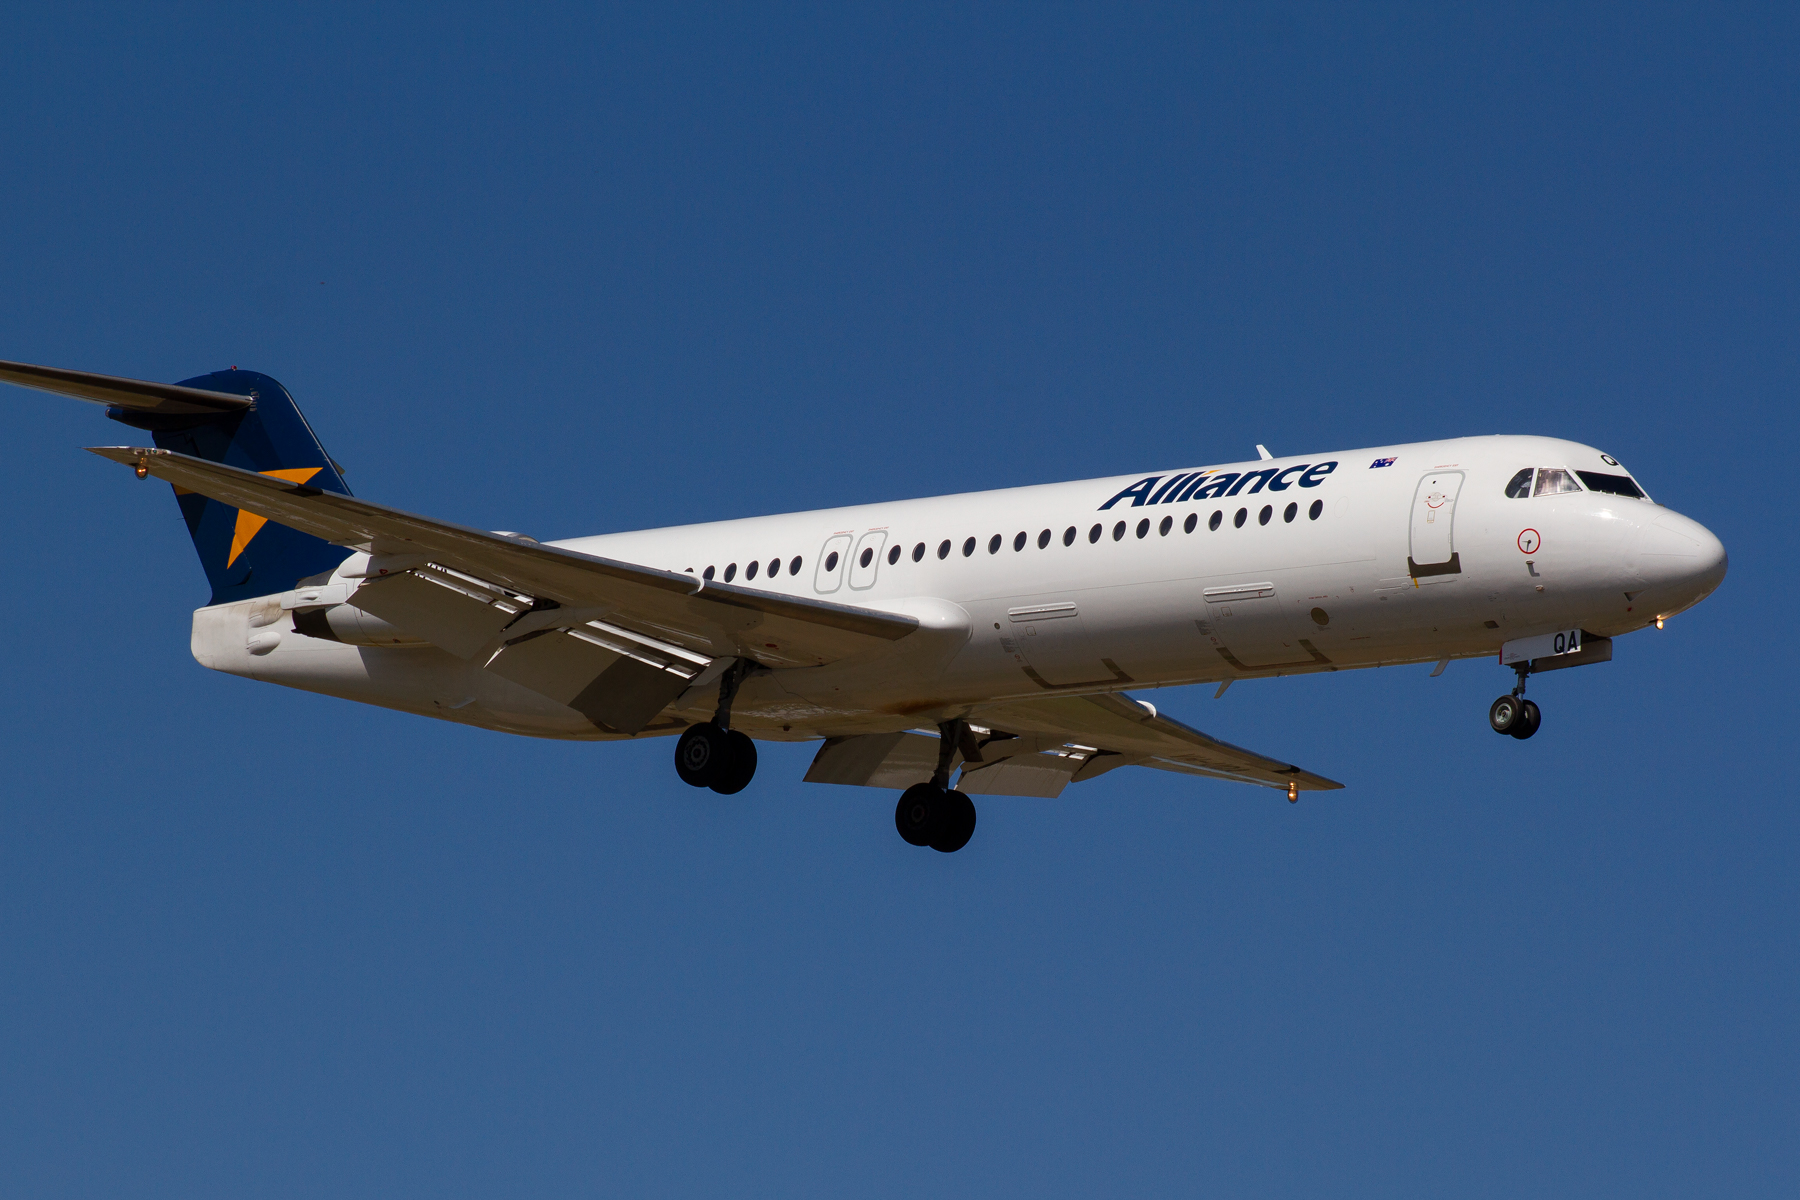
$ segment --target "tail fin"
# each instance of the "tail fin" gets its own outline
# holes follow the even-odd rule
[[[176,413],[147,411],[141,407],[109,407],[109,418],[151,433],[157,447],[348,495],[349,489],[285,387],[266,375],[234,368],[182,381],[179,387],[250,397],[250,407],[219,413]],[[227,603],[291,589],[303,578],[332,571],[351,551],[177,487],[177,499],[212,590],[211,604]]]

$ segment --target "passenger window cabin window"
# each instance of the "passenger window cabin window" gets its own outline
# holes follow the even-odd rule
[[[988,546],[988,551],[990,555],[998,553],[1003,544],[1003,535],[995,534],[990,539]]]
[[[946,539],[940,543],[937,553],[937,557],[941,560],[946,559],[952,548],[952,544],[950,540]]]
[[[709,564],[702,573],[703,580],[711,581],[715,575],[715,568]]]
[[[726,568],[724,574],[724,581],[728,583],[734,579],[737,569],[737,564],[731,563]]]
[[[745,574],[746,580],[754,580],[757,576],[760,566],[760,561],[753,560],[747,564]]]
[[[1627,476],[1576,470],[1576,474],[1589,491],[1619,495],[1635,498],[1647,498],[1638,485]]]
[[[1097,543],[1102,535],[1103,529],[1102,524],[1094,524],[1089,532],[1088,539],[1090,544]]]
[[[1020,531],[1015,536],[1013,540],[1013,548],[1015,552],[1022,551],[1027,541],[1028,536],[1024,531]]]
[[[1266,526],[1271,520],[1273,509],[1271,505],[1264,505],[1260,511],[1258,518],[1259,525]]]
[[[1150,527],[1149,519],[1145,518],[1139,521],[1136,531],[1136,537],[1140,539],[1144,538],[1147,534]]]
[[[1053,535],[1049,529],[1045,529],[1040,532],[1037,540],[1037,544],[1039,549],[1047,548]]]
[[[789,574],[797,577],[800,573],[803,561],[801,556],[794,556],[789,563]]]
[[[1190,513],[1186,518],[1184,524],[1184,533],[1190,534],[1194,532],[1197,526],[1198,520],[1197,513]]]
[[[1570,472],[1564,469],[1546,467],[1538,470],[1534,495],[1558,494],[1578,492],[1582,489]]]
[[[1117,541],[1122,540],[1128,526],[1125,521],[1120,521],[1115,524],[1112,534],[1113,540]]]
[[[914,547],[912,554],[912,561],[917,562],[922,560],[926,551],[926,547],[925,543],[921,542]],[[946,553],[948,548],[948,544],[946,542],[945,547]]]
[[[1074,526],[1070,526],[1065,531],[1062,540],[1065,547],[1071,546],[1074,542],[1078,533]]]
[[[897,564],[903,549],[897,544],[890,549],[887,557],[890,565]]]
[[[1517,472],[1508,483],[1505,490],[1505,495],[1509,498],[1528,498],[1531,494],[1532,485],[1535,472],[1535,468],[1524,468]]]
[[[1222,510],[1215,510],[1210,519],[1208,524],[1209,530],[1216,531],[1221,527],[1223,516]]]
[[[1233,522],[1235,528],[1242,528],[1246,521],[1248,513],[1247,508],[1241,508],[1236,512]]]
[[[1294,521],[1297,515],[1298,509],[1297,503],[1290,502],[1284,509],[1283,518],[1285,523],[1290,523]]]
[[[861,567],[866,569],[873,560],[874,550],[872,547],[865,547],[860,557],[859,562]]]
[[[778,557],[770,561],[767,570],[768,575],[772,578],[778,576],[780,573],[782,562]]]
[[[827,574],[834,572],[837,568],[839,557],[837,551],[832,551],[827,557],[824,565]]]
[[[1308,511],[1310,520],[1315,520],[1319,519],[1324,507],[1321,499],[1315,499],[1310,506]]]
[[[1170,532],[1173,525],[1173,520],[1172,516],[1165,516],[1159,524],[1159,536],[1167,536]]]
[[[975,538],[972,535],[965,540],[962,551],[964,557],[972,556],[975,550],[977,543]]]

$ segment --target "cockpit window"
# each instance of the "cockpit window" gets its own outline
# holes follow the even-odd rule
[[[1534,495],[1540,496],[1554,494],[1580,492],[1581,488],[1570,472],[1564,469],[1547,467],[1538,469]]]
[[[1640,487],[1628,476],[1578,470],[1576,473],[1590,491],[1599,492],[1637,498],[1646,498]]]
[[[1530,496],[1535,469],[1531,468],[1524,468],[1517,472],[1508,483],[1505,490],[1505,495],[1510,498],[1526,498]]]

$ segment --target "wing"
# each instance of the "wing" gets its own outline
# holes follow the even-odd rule
[[[1227,743],[1158,713],[1152,705],[1119,693],[1078,696],[1056,696],[979,706],[968,720],[1015,737],[983,741],[980,750],[984,764],[966,764],[958,788],[969,793],[1056,795],[1067,782],[1081,782],[1122,766],[1141,766],[1286,790],[1336,790],[1344,785],[1295,766]]]
[[[606,644],[606,653],[622,654],[690,676],[697,667],[692,656],[746,658],[774,667],[812,666],[891,645],[920,627],[909,617],[728,585],[434,520],[370,502],[159,449],[107,447],[92,452],[232,506],[340,545],[371,552],[369,571],[352,604],[465,658],[497,649],[503,632],[535,635],[549,629]],[[552,657],[539,648],[515,658]]]
[[[1292,765],[1225,743],[1156,712],[1153,706],[1117,693],[1082,696],[1057,696],[979,706],[968,715],[973,736],[960,746],[954,759],[964,768],[956,786],[965,793],[1055,797],[1071,782],[1083,782],[1121,766],[1141,766],[1286,790],[1336,790],[1344,785]],[[917,730],[833,738],[822,747],[806,775],[806,781],[902,788],[928,779],[937,762],[938,735]]]

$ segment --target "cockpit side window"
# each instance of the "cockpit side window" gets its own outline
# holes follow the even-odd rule
[[[1634,498],[1646,498],[1645,494],[1637,484],[1628,476],[1577,470],[1576,474],[1590,491],[1619,495]]]
[[[1508,483],[1505,490],[1505,495],[1509,498],[1526,498],[1530,496],[1535,469],[1531,468],[1524,468],[1517,472]]]
[[[1534,495],[1541,496],[1545,495],[1578,492],[1582,490],[1568,469],[1546,467],[1538,469]]]

